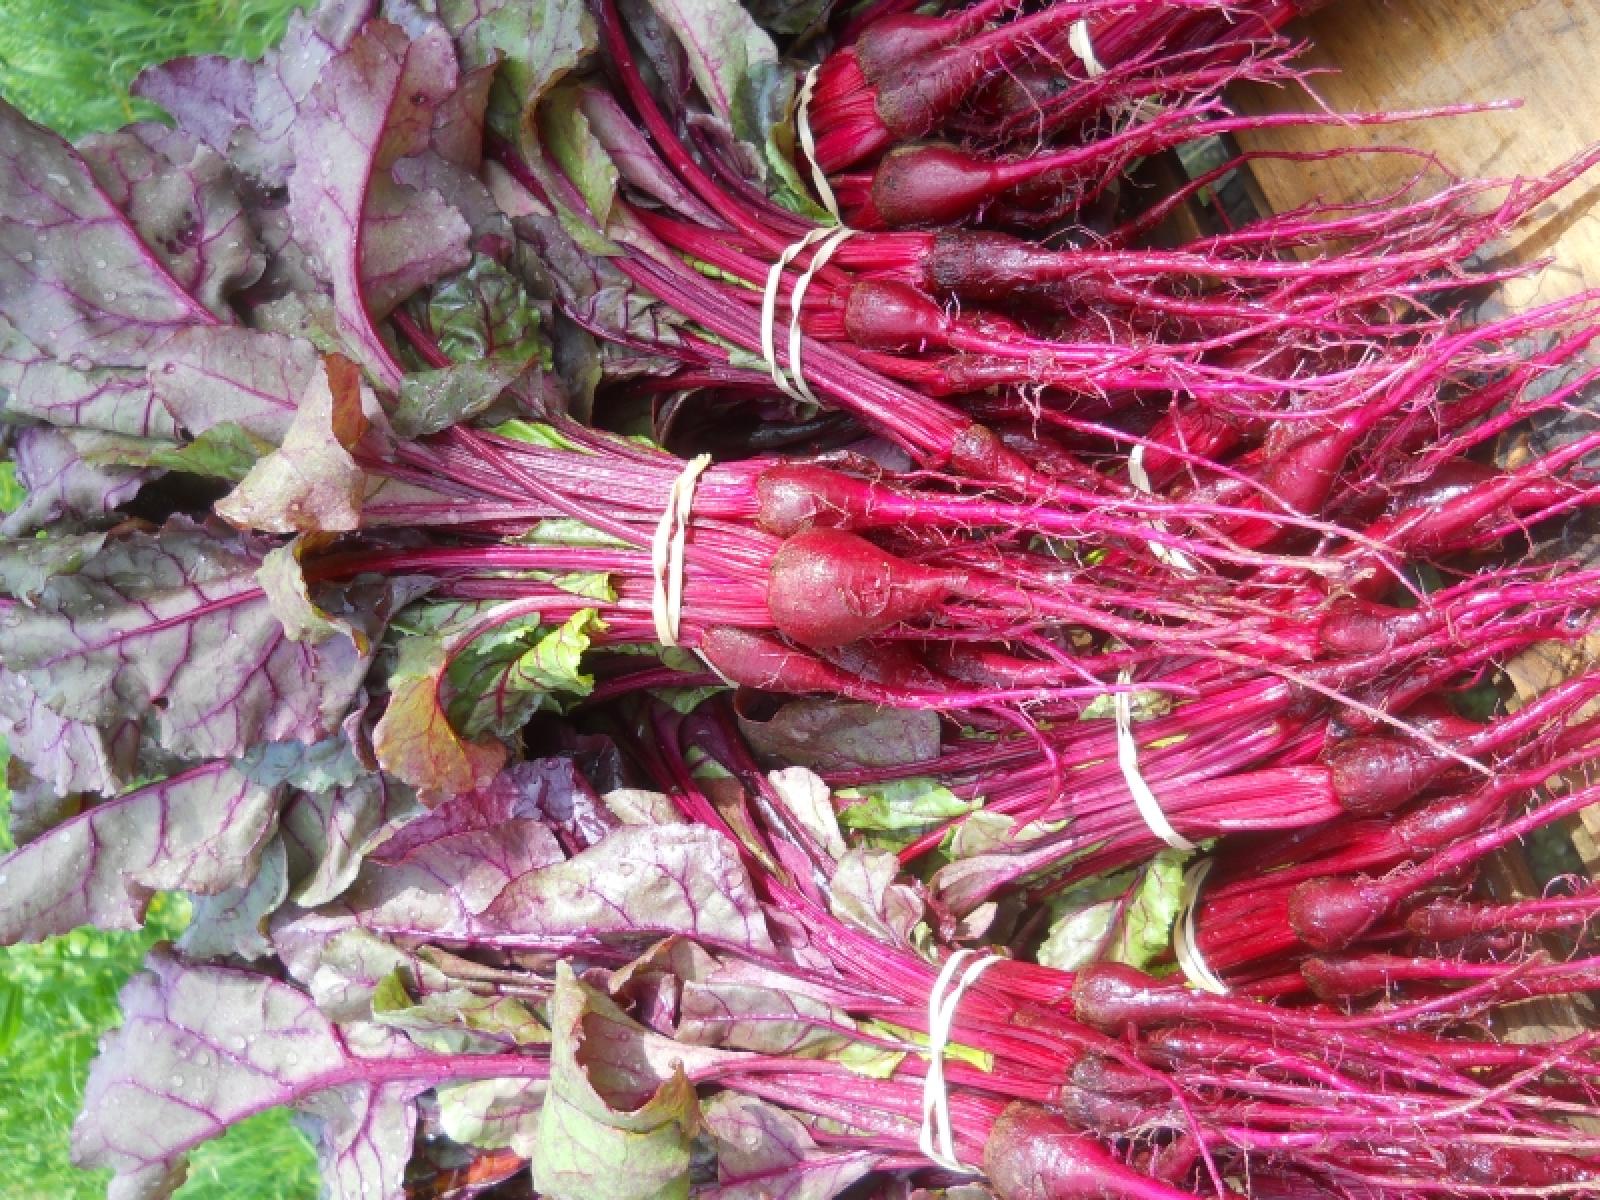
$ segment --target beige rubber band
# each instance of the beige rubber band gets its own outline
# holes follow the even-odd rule
[[[837,222],[843,223],[836,197],[816,156],[816,143],[809,119],[809,107],[814,91],[820,64],[811,66],[805,77],[797,99],[796,116],[796,128],[798,140],[807,161],[817,195],[823,206]]]
[[[789,375],[795,387],[806,399],[815,404],[821,403],[810,388],[804,376],[801,364],[802,348],[801,314],[804,295],[818,271],[825,266],[842,243],[857,231],[840,225],[818,246],[806,271],[794,283],[791,298],[791,315],[788,341]]]
[[[1198,950],[1194,919],[1199,893],[1214,864],[1214,859],[1204,858],[1190,865],[1185,872],[1179,911],[1173,930],[1173,946],[1174,956],[1185,977],[1198,989],[1216,995],[1229,995],[1229,988],[1211,969]]]
[[[1089,78],[1093,79],[1105,74],[1106,69],[1096,56],[1087,20],[1079,18],[1069,29],[1068,46],[1084,65]]]
[[[1180,550],[1153,542],[1148,544],[1152,554],[1159,562],[1185,574],[1198,574],[1198,568],[1192,559]],[[1128,465],[1130,482],[1136,490],[1147,495],[1154,495],[1151,482],[1143,464],[1145,445],[1139,442],[1129,454]],[[1165,532],[1165,527],[1160,521],[1151,521],[1152,527]]]
[[[777,360],[774,332],[778,294],[784,271],[806,248],[830,235],[835,227],[821,226],[809,232],[801,239],[787,247],[769,269],[763,295],[761,315],[761,349],[773,383],[785,394],[798,401],[805,402],[807,397],[793,387]]]
[[[968,964],[957,979],[956,973],[977,951],[963,947],[947,959],[929,995],[928,1020],[928,1062],[923,1091],[923,1116],[918,1148],[931,1160],[947,1170],[966,1172],[973,1170],[955,1158],[955,1149],[944,1070],[944,1056],[957,1010],[965,991],[991,966],[1003,958],[999,955],[988,955]]]
[[[669,488],[665,506],[652,539],[651,552],[653,588],[651,606],[652,617],[659,643],[668,647],[677,647],[684,586],[684,550],[697,478],[711,465],[711,456],[702,454],[688,462]]]
[[[1173,850],[1186,851],[1195,850],[1195,845],[1176,831],[1167,818],[1160,802],[1140,772],[1138,760],[1138,747],[1132,731],[1132,715],[1131,696],[1125,689],[1113,694],[1116,727],[1117,759],[1126,785],[1140,814],[1153,834]],[[1124,667],[1117,682],[1125,687],[1131,682],[1131,671]]]

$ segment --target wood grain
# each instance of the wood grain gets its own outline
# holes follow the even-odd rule
[[[1308,65],[1337,70],[1312,81],[1319,96],[1334,111],[1393,110],[1520,98],[1522,108],[1385,127],[1283,130],[1241,141],[1246,147],[1300,150],[1402,142],[1434,153],[1445,167],[1458,173],[1509,177],[1543,174],[1600,138],[1600,0],[1333,0],[1327,7],[1288,31],[1312,41]],[[1537,277],[1509,285],[1505,298],[1514,307],[1600,285],[1600,173],[1599,169],[1540,210],[1540,219],[1514,238],[1512,252],[1519,262],[1550,255],[1556,262]],[[1312,199],[1347,200],[1386,194],[1416,170],[1415,159],[1369,154],[1315,165],[1258,163],[1254,173],[1272,208],[1281,211]],[[1316,102],[1294,89],[1241,89],[1236,101],[1245,111],[1312,109]]]

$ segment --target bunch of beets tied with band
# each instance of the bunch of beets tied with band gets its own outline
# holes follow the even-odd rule
[[[1600,429],[1590,412],[1600,293],[1510,311],[1491,305],[1507,236],[1581,187],[1599,148],[1536,178],[1458,179],[1400,143],[1405,121],[1471,121],[1483,104],[1417,112],[1236,114],[1229,89],[1305,86],[1291,0],[980,0],[967,6],[706,0],[326,0],[261,61],[185,58],[145,71],[135,89],[173,118],[67,143],[0,103],[0,390],[24,504],[5,518],[0,568],[0,718],[13,755],[13,854],[0,862],[0,942],[139,925],[154,892],[187,892],[194,919],[122,992],[125,1021],[94,1061],[73,1149],[125,1199],[169,1196],[193,1147],[267,1107],[293,1107],[316,1139],[330,1198],[546,1196],[563,1200],[871,1196],[1020,1200],[1503,1198],[1600,1195],[1600,1031],[1512,1033],[1519,1004],[1600,989],[1596,884],[1564,876],[1524,899],[1484,887],[1485,864],[1598,800],[1600,672],[1581,667],[1600,574],[1578,548],[1600,493]],[[1288,163],[1377,155],[1406,169],[1389,195],[1270,213],[1182,236],[1172,216],[1272,155]],[[1301,124],[1397,126],[1376,144],[1292,155],[1229,136]],[[1573,667],[1511,702],[1505,665],[1555,646]]]

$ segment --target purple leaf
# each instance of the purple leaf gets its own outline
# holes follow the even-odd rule
[[[569,798],[564,805],[560,792],[580,786],[572,774],[569,760],[555,759],[511,765],[484,788],[451,798],[404,826],[375,851],[374,860],[394,866],[405,862],[424,849],[446,839],[501,829],[517,822],[530,822],[542,827],[549,825],[550,808],[565,808],[569,816],[573,806]],[[561,853],[555,850],[547,861],[560,861]],[[567,764],[565,774],[556,764]]]
[[[624,180],[677,215],[715,227],[720,220],[666,168],[635,120],[626,114],[617,100],[609,92],[596,87],[584,86],[578,89],[579,107],[593,135],[605,150]]]
[[[111,542],[76,574],[51,580],[34,609],[13,608],[0,619],[8,663],[51,708],[69,719],[104,727],[126,719],[143,719],[153,707],[160,744],[174,753],[207,757],[236,756],[260,741],[287,740],[316,741],[335,731],[357,694],[369,660],[345,637],[313,645],[290,641],[256,581],[261,552],[243,539],[221,536],[177,519],[157,534],[134,532]],[[387,604],[368,602],[360,615],[370,643],[387,618]]]
[[[535,944],[554,935],[580,933],[598,937],[641,933],[682,934],[711,945],[769,954],[775,952],[758,898],[731,842],[717,832],[701,825],[626,826],[569,861],[529,873],[513,882],[483,913],[480,924],[501,944]]]
[[[75,572],[102,549],[107,535],[103,533],[74,534],[58,533],[51,537],[0,541],[0,591],[31,606],[35,603],[50,579]]]
[[[73,793],[114,794],[124,786],[132,774],[138,741],[136,724],[128,721],[113,737],[92,725],[67,720],[45,705],[22,678],[0,667],[0,730],[6,734],[12,756],[27,765],[32,776],[62,797]]]
[[[360,232],[359,284],[368,321],[381,320],[401,302],[425,286],[468,265],[471,257],[468,241],[473,231],[463,216],[433,185],[434,177],[424,171],[408,175],[424,190],[380,179],[371,187]],[[457,179],[448,177],[440,181],[454,190],[470,186]],[[489,208],[481,197],[472,197],[480,212]],[[335,296],[340,299],[338,274],[334,274]],[[349,310],[341,306],[341,317]],[[404,163],[416,163],[410,157]]]
[[[265,263],[238,196],[226,161],[209,147],[187,134],[158,124],[135,124],[113,133],[88,135],[77,148],[108,198],[120,209],[175,281],[221,319],[232,320],[226,297],[258,279]]]
[[[498,64],[485,64],[473,68],[462,74],[459,85],[455,91],[438,105],[434,115],[431,137],[432,150],[444,161],[475,174],[481,166],[487,105],[496,74]]]
[[[294,901],[303,907],[314,907],[334,901],[352,883],[376,835],[408,807],[398,785],[379,774],[370,774],[346,786],[319,793],[302,793],[286,808],[282,821],[284,838],[293,851],[296,862]]]
[[[109,465],[98,465],[85,458],[117,436],[90,431],[57,429],[50,427],[26,427],[17,432],[12,453],[19,481],[27,491],[26,501],[0,523],[0,535],[16,538],[61,519],[90,521],[105,517],[136,496],[142,485],[160,472]]]
[[[926,762],[937,758],[940,746],[939,716],[931,711],[887,709],[871,705],[825,700],[802,699],[785,703],[770,719],[758,721],[740,716],[740,728],[754,749],[776,759],[821,771],[853,770],[862,767],[884,767]]]
[[[236,489],[213,507],[218,515],[241,527],[279,533],[345,532],[359,528],[366,476],[350,453],[368,430],[368,405],[375,406],[354,364],[338,356],[328,356],[312,376],[279,450],[259,460]]]
[[[276,443],[286,434],[299,400],[317,368],[320,359],[311,343],[280,334],[233,327],[196,328],[179,331],[152,360],[148,369],[152,392],[176,421],[192,434],[199,434],[223,422],[231,422],[260,437]]]
[[[410,1154],[415,1120],[414,1097],[436,1078],[469,1073],[452,1068],[461,1060],[403,1053],[403,1045],[388,1039],[365,1053],[318,1011],[309,997],[287,985],[248,972],[187,964],[158,949],[121,993],[124,1022],[91,1068],[83,1111],[73,1131],[74,1161],[86,1167],[111,1167],[126,1195],[169,1174],[188,1151],[239,1121],[275,1106],[296,1105],[315,1123],[328,1195],[343,1200],[402,1200],[402,1170]],[[528,1061],[525,1071],[543,1074],[542,1064]]]
[[[95,368],[80,371],[44,354],[14,330],[0,326],[0,390],[9,391],[8,413],[32,417],[58,426],[94,429],[147,438],[173,439],[177,431],[173,419],[153,394],[144,370],[124,368]]]
[[[217,323],[217,318],[183,287],[96,180],[82,157],[57,136],[28,121],[0,100],[0,313],[35,346],[73,366],[139,366],[181,327]]]
[[[116,929],[138,929],[153,892],[178,889],[210,895],[249,881],[277,816],[276,792],[252,784],[223,763],[212,763],[109,800],[51,830],[0,862],[0,944],[39,940],[87,924]]]
[[[296,115],[335,52],[345,48],[374,7],[365,0],[321,6],[315,14],[292,13],[280,45],[266,55],[256,71],[250,122],[237,130],[231,146],[234,164],[269,187],[284,186],[293,165],[291,135]]]
[[[759,143],[765,140],[753,110],[753,74],[777,62],[777,51],[771,39],[736,0],[649,0],[650,6],[674,34],[685,51],[694,82],[716,116],[731,127],[742,140]]]
[[[227,155],[235,130],[252,120],[256,97],[256,77],[261,65],[216,55],[181,57],[144,69],[129,88],[132,94],[159,106],[172,116],[178,127],[204,142],[220,154]]]
[[[868,1150],[822,1150],[802,1123],[783,1109],[753,1097],[725,1091],[702,1105],[702,1119],[716,1152],[719,1186],[703,1193],[718,1200],[831,1200],[874,1169],[881,1156]]]
[[[841,858],[831,883],[830,909],[840,920],[889,944],[912,949],[917,939],[917,930],[923,919],[924,903],[918,892],[910,885],[896,881],[900,873],[899,861],[893,853],[857,847]]]
[[[370,852],[352,884],[333,903],[290,919],[289,937],[332,936],[349,927],[412,936],[466,937],[481,932],[479,916],[511,881],[562,862],[562,849],[541,818],[517,818],[495,821],[492,814],[503,810],[493,797],[472,793],[452,798],[431,813],[406,826]],[[417,823],[426,823],[422,832],[410,832]]]
[[[317,1093],[299,1105],[300,1123],[317,1145],[325,1196],[330,1200],[401,1200],[405,1195],[404,1172],[413,1152],[417,1096],[426,1089],[427,1083],[403,1082],[374,1086],[351,1085]]]
[[[333,288],[342,335],[360,361],[392,390],[402,373],[374,325],[406,290],[468,265],[467,224],[436,195],[418,194],[395,183],[389,172],[399,159],[428,149],[434,110],[455,88],[458,70],[449,37],[436,26],[413,42],[395,25],[381,21],[369,23],[347,48],[326,65],[308,103],[294,120],[295,165],[290,177],[290,218],[298,241],[315,248]],[[368,275],[379,277],[379,293],[368,295]]]
[[[253,880],[213,895],[201,895],[193,898],[190,920],[176,944],[185,955],[195,959],[235,957],[251,962],[272,955],[273,949],[267,930],[270,917],[287,900],[288,886],[286,853],[281,839],[275,837],[265,847]]]
[[[552,1047],[550,1081],[532,1152],[533,1183],[539,1192],[569,1200],[654,1200],[659,1197],[687,1196],[691,1143],[700,1121],[696,1093],[684,1072],[696,1054],[631,1022],[609,999],[580,983],[565,962],[558,964],[556,988],[551,1005]]]
[[[6,777],[10,792],[9,831],[15,846],[24,846],[81,812],[84,798],[79,795],[58,793],[51,785],[35,778],[14,758],[7,768]]]

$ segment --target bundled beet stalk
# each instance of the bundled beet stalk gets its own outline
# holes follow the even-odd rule
[[[331,4],[299,17],[262,63],[187,58],[146,72],[138,89],[174,117],[67,144],[0,105],[0,386],[24,504],[5,518],[0,569],[0,715],[14,758],[13,853],[0,864],[0,941],[138,925],[155,891],[187,893],[193,922],[123,993],[126,1022],[93,1068],[75,1152],[127,1194],[167,1195],[192,1147],[268,1106],[294,1106],[317,1136],[330,1197],[548,1194],[561,1200],[878,1192],[1035,1197],[1519,1197],[1596,1191],[1593,1035],[1523,1045],[1491,1034],[1518,1002],[1593,989],[1595,888],[1575,878],[1509,901],[1478,886],[1485,861],[1590,805],[1597,676],[1586,668],[1512,712],[1495,685],[1511,657],[1554,644],[1582,653],[1600,574],[1567,552],[1599,499],[1589,412],[1597,296],[1491,314],[1489,252],[1592,166],[1593,150],[1532,181],[1412,177],[1390,195],[1263,216],[1174,245],[1165,218],[1250,161],[1245,154],[1154,192],[1140,164],[1203,140],[1290,124],[1470,119],[1477,104],[1410,113],[1237,116],[1228,87],[1306,83],[1291,3],[1096,0],[811,12],[793,59],[735,2]]]

